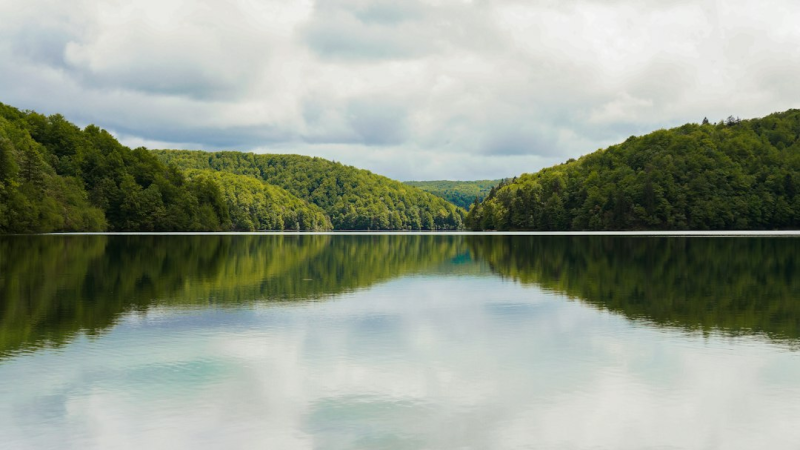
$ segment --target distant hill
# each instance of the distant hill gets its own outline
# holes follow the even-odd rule
[[[436,181],[406,181],[405,184],[416,187],[446,200],[462,208],[468,210],[476,198],[481,202],[493,187],[499,184],[502,180],[451,181],[443,180],[438,180]]]
[[[73,231],[216,231],[361,229],[366,230],[456,230],[462,228],[466,211],[426,192],[369,172],[322,159],[293,155],[257,155],[233,152],[150,151],[142,147],[133,150],[119,143],[110,133],[93,125],[80,129],[60,115],[45,116],[31,111],[23,111],[0,103],[0,233],[68,232]]]
[[[213,152],[174,150],[153,150],[152,154],[165,164],[174,165],[183,170],[199,169],[245,175],[282,188],[297,197],[320,207],[329,217],[335,230],[456,230],[462,228],[465,211],[433,195],[416,188],[367,171],[320,158],[295,155],[258,154],[239,152]]]
[[[131,149],[120,144],[110,133],[91,124],[82,130],[59,115],[46,116],[0,104],[0,233],[87,231],[244,231],[268,229],[287,230],[458,230],[466,223],[473,230],[607,230],[798,229],[800,223],[800,109],[751,120],[730,119],[717,123],[689,124],[668,130],[660,130],[532,174],[524,174],[512,180],[460,182],[442,181],[401,183],[373,173],[323,159],[296,155],[257,155],[249,153]],[[466,215],[465,207],[484,194],[486,198]]]
[[[624,142],[559,165],[503,183],[476,208],[471,210],[467,219],[468,227],[477,230],[723,230],[798,229],[800,221],[800,110],[791,110],[752,120],[729,119],[718,123],[688,124],[668,130],[660,130],[641,137],[631,137]]]

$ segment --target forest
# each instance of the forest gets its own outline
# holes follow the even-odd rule
[[[45,116],[31,111],[23,111],[0,103],[0,233],[32,233],[90,231],[181,231],[332,230],[456,230],[462,228],[466,211],[423,191],[372,173],[322,159],[291,155],[257,155],[234,152],[222,153],[150,151],[142,147],[131,149],[119,143],[110,133],[93,125],[81,129],[60,115]]]
[[[185,170],[208,170],[248,176],[282,188],[295,196],[321,208],[328,216],[335,230],[457,230],[463,227],[464,210],[440,198],[416,188],[367,171],[320,158],[297,155],[258,154],[239,152],[212,152],[177,150],[152,150],[163,163]]]
[[[403,183],[415,187],[444,199],[466,210],[468,210],[475,200],[482,201],[493,187],[497,186],[502,180],[451,181],[447,180],[438,180],[434,181],[407,181]]]
[[[327,230],[332,226],[320,209],[292,196],[280,188],[249,178],[211,174],[185,174],[175,167],[164,164],[145,148],[131,149],[122,145],[108,132],[92,125],[81,129],[58,115],[46,116],[0,104],[0,233],[17,233],[93,231],[250,231],[256,229],[301,230]]]
[[[735,230],[797,229],[800,224],[800,109],[751,120],[729,119],[715,123],[688,124],[647,134],[535,173],[498,181],[451,182],[445,181],[403,183],[350,166],[316,157],[231,152],[131,149],[119,143],[110,133],[91,124],[81,129],[60,115],[46,116],[0,104],[0,233],[99,231],[410,230],[592,230]]]
[[[800,225],[800,110],[789,110],[759,119],[743,120],[731,117],[718,123],[687,124],[673,129],[656,131],[641,137],[631,137],[622,143],[538,172],[502,182],[488,194],[485,200],[472,206],[466,221],[469,228],[479,230],[744,230],[797,229]]]

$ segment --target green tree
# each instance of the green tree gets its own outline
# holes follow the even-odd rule
[[[634,230],[772,229],[800,227],[795,174],[800,171],[800,110],[790,110],[758,119],[744,121],[733,117],[717,125],[688,124],[669,130],[660,130],[641,137],[632,137],[621,143],[569,162],[501,183],[479,204],[470,209],[466,221],[472,229],[529,230]]]

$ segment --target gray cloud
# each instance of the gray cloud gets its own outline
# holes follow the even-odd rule
[[[367,3],[360,8],[354,11],[355,16],[365,23],[398,24],[410,20],[425,18],[424,6],[419,2],[411,0],[402,2],[391,1],[387,0],[381,0]]]
[[[403,2],[346,0],[317,2],[311,19],[301,28],[304,41],[319,57],[359,61],[420,58],[450,51],[489,50],[500,44],[501,39],[497,24],[485,20],[485,15],[490,11],[484,2],[455,2],[451,1],[427,3],[416,1]]]
[[[328,58],[361,59],[389,59],[417,57],[435,52],[437,44],[432,38],[430,30],[426,28],[424,6],[415,1],[401,2],[378,1],[372,2],[343,0],[337,1],[316,2],[314,13],[310,19],[301,29],[305,43],[318,55]]]
[[[191,143],[198,149],[215,150],[235,150],[245,148],[251,148],[261,145],[290,142],[297,137],[288,130],[261,125],[256,126],[204,127],[183,127],[176,129],[163,126],[153,126],[148,128],[146,133],[142,133],[140,129],[118,124],[112,130],[126,136],[140,136],[147,140],[164,142]]]
[[[198,4],[186,4],[176,19],[182,25],[155,23],[146,15],[133,13],[124,22],[124,27],[99,26],[80,41],[71,41],[65,46],[64,55],[67,65],[85,85],[133,90],[148,93],[183,96],[202,99],[228,99],[246,91],[258,77],[269,59],[270,51],[267,38],[254,27],[250,26],[242,11],[231,8],[215,8],[210,1]]]
[[[546,156],[547,155],[558,154],[557,150],[557,140],[553,133],[542,130],[538,130],[518,124],[513,124],[512,127],[506,127],[500,126],[487,136],[481,147],[484,153],[490,155],[502,156],[509,155],[523,155],[530,154]]]
[[[784,0],[767,9],[747,0],[642,2],[582,0],[556,2],[429,0],[394,2],[383,0],[334,0],[311,2],[145,0],[134,5],[118,0],[30,0],[23,5],[13,0],[0,0],[0,101],[46,113],[60,112],[80,124],[94,123],[115,131],[130,144],[302,153],[333,158],[397,178],[495,178],[529,172],[657,128],[734,116],[753,117],[798,106],[800,97],[796,76],[800,63],[800,30],[785,18],[800,13],[800,5]]]
[[[169,19],[154,17],[154,8],[124,8],[107,1],[91,2],[87,1],[76,2],[72,11],[68,7],[51,6],[54,11],[40,23],[38,16],[22,17],[22,23],[6,31],[14,56],[35,65],[56,68],[65,72],[74,80],[84,85],[87,90],[99,89],[136,91],[146,94],[159,94],[201,99],[234,98],[248,89],[261,73],[269,59],[269,37],[238,8],[220,7],[219,2],[174,2],[173,14]]]
[[[66,68],[65,53],[66,44],[75,37],[68,31],[60,28],[46,27],[38,26],[34,25],[19,32],[12,43],[13,53],[15,57],[45,66]]]
[[[360,138],[362,143],[369,145],[395,145],[404,142],[407,137],[407,112],[403,105],[388,104],[368,99],[357,99],[350,102],[347,109],[347,117],[350,124]]]
[[[311,49],[321,56],[334,58],[357,59],[376,59],[409,58],[429,53],[432,49],[424,47],[422,42],[415,42],[417,37],[405,35],[402,31],[393,29],[383,24],[375,25],[362,22],[349,15],[342,15],[336,20],[329,20],[325,18],[321,18],[311,23],[305,32],[305,40]]]

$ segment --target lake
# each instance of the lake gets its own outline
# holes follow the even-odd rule
[[[316,235],[9,236],[0,238],[0,447],[12,449],[212,448],[331,449],[796,449],[800,440],[800,237],[570,236],[493,235]]]

